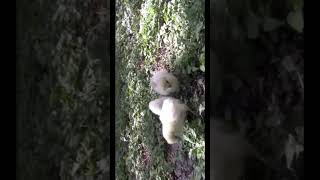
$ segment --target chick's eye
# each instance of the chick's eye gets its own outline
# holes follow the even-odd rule
[[[165,80],[166,86],[167,84],[170,88],[170,84],[168,80]]]

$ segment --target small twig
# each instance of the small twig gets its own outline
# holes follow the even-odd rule
[[[303,92],[304,92],[304,83],[299,72],[297,71],[296,71],[300,84],[301,87]]]

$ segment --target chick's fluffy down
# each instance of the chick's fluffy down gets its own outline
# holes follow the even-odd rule
[[[150,102],[149,105],[149,109],[155,114],[159,115],[159,118],[162,124],[162,128],[163,136],[168,143],[169,144],[173,144],[177,142],[179,137],[183,134],[184,121],[187,115],[188,107],[179,100],[171,97],[162,97],[157,99]]]
[[[159,98],[154,100],[149,103],[149,108],[154,114],[159,115],[160,115],[162,109],[163,101],[169,97],[161,97]]]
[[[168,99],[164,99],[162,107],[160,114],[160,120],[162,123],[163,127],[162,132],[163,130],[163,136],[169,144],[172,144],[177,143],[178,139],[182,136],[183,133],[184,121],[186,117],[188,109],[188,107],[180,101],[176,99],[172,98],[166,98]]]
[[[179,89],[179,84],[177,78],[172,74],[164,70],[163,70],[155,73],[151,79],[151,83],[150,84],[153,90],[160,94],[161,95],[168,95],[172,93],[177,92]]]

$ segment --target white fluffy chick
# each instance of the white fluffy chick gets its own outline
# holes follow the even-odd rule
[[[188,109],[188,107],[179,100],[171,97],[163,97],[158,99],[157,99],[149,103],[149,109],[154,113],[158,115],[160,120],[162,124],[162,130],[163,136],[167,142],[168,144],[172,144],[177,143],[179,138],[181,137],[183,133],[184,121],[186,117]]]
[[[160,115],[162,109],[163,101],[169,97],[161,97],[159,98],[154,100],[149,103],[149,108],[154,114],[159,115]]]
[[[179,89],[179,83],[177,79],[173,74],[169,73],[165,70],[160,70],[162,71],[155,72],[152,78],[151,77],[151,82],[150,84],[153,90],[154,90],[161,95],[168,95],[172,93],[177,92]]]
[[[210,128],[210,155],[211,153],[210,160],[210,180],[240,180],[241,176],[243,175],[245,159],[251,154],[251,150],[249,145],[245,139],[244,139],[240,133],[228,130],[226,125],[222,122],[218,120],[214,120],[211,117]]]

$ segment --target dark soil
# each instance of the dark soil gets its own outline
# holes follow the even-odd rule
[[[182,153],[183,154],[181,158],[180,156],[178,159],[178,153],[181,153],[182,150],[181,146],[178,144],[174,144],[172,145],[166,145],[167,162],[172,165],[173,169],[172,173],[171,174],[171,178],[175,180],[184,180],[189,179],[192,177],[193,167],[193,162],[190,158],[189,160],[187,153]]]

